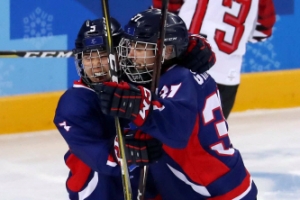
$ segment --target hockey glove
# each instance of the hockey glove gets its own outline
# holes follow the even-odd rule
[[[193,34],[189,36],[189,43],[187,51],[180,61],[180,64],[184,66],[194,72],[201,73],[202,73],[208,70],[215,64],[216,60],[215,54],[212,50],[210,45],[206,40],[205,38],[200,35],[196,34]]]
[[[162,147],[162,143],[158,140],[145,133],[144,133],[139,130],[129,130],[131,131],[127,132],[124,138],[125,142],[125,150],[127,162],[129,166],[132,165],[139,165],[137,166],[146,165],[158,161],[161,156],[163,151]],[[115,153],[118,160],[119,160],[119,154],[118,143],[115,142]]]
[[[115,82],[106,82],[102,84],[94,87],[94,88],[100,100],[101,111],[105,114],[113,116],[120,117],[132,120],[133,123],[138,126],[142,126],[146,119],[149,114],[151,107],[151,100],[152,96],[151,91],[141,86],[137,87],[126,82],[117,83]]]

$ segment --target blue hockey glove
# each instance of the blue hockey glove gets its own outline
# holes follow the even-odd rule
[[[126,82],[117,83],[113,82],[106,82],[102,84],[94,87],[94,88],[100,100],[101,111],[105,114],[113,116],[120,117],[132,120],[133,123],[138,126],[142,126],[150,112],[151,106],[152,93],[148,89],[141,86],[137,87]]]
[[[194,72],[202,73],[208,70],[215,64],[216,60],[215,54],[212,50],[210,45],[206,40],[205,38],[200,35],[196,34],[193,34],[189,36],[189,43],[187,51],[180,61],[180,64]]]

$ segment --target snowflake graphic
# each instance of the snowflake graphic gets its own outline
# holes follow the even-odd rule
[[[1,70],[0,77],[0,96],[6,95],[4,91],[7,89],[9,89],[13,87],[13,82],[11,81],[6,80],[5,77],[7,77],[13,70],[14,72],[15,67],[12,65],[4,65],[4,62],[2,61],[0,61],[0,72]]]
[[[52,27],[53,19],[54,19],[53,15],[51,15],[42,10],[42,9],[38,7],[28,16],[23,18],[24,30],[24,39],[32,44],[37,48],[39,48],[48,40],[53,36]]]
[[[243,60],[242,68],[242,72],[257,72],[275,70],[280,69],[280,67],[281,63],[275,59],[277,54],[274,49],[274,45],[272,44],[273,36],[269,37],[266,41],[253,44],[248,44],[247,46],[246,55]],[[280,16],[276,15],[277,22],[280,21]],[[276,26],[273,29],[273,35],[276,30]]]

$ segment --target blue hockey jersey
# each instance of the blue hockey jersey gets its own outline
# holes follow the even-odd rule
[[[249,173],[243,163],[242,158],[238,150],[232,147],[229,137],[227,123],[223,116],[217,87],[213,78],[208,73],[197,74],[192,72],[185,68],[178,66],[174,66],[161,76],[158,90],[159,92],[159,98],[153,102],[153,110],[144,124],[139,128],[144,132],[149,134],[163,142],[163,146],[165,153],[158,163],[149,165],[149,175],[154,177],[156,186],[164,200],[180,200],[187,199],[191,200],[208,199],[219,200],[243,199],[252,200],[256,199],[257,189]]]
[[[120,167],[115,161],[112,154],[114,146],[114,140],[116,135],[116,131],[113,117],[107,116],[102,113],[98,102],[98,98],[95,92],[80,81],[75,81],[73,87],[67,90],[61,97],[58,104],[55,115],[54,122],[57,128],[69,146],[69,149],[64,157],[66,164],[70,171],[66,182],[66,186],[70,200],[123,200],[124,198]],[[139,170],[134,169],[130,174],[133,197],[137,197],[137,190],[139,178]],[[153,185],[149,182],[148,186]],[[147,181],[152,181],[151,178]]]

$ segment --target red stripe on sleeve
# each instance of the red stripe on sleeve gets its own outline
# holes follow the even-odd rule
[[[189,32],[193,34],[199,34],[207,8],[208,2],[210,0],[198,0],[197,6],[196,6],[194,15],[189,29]]]

